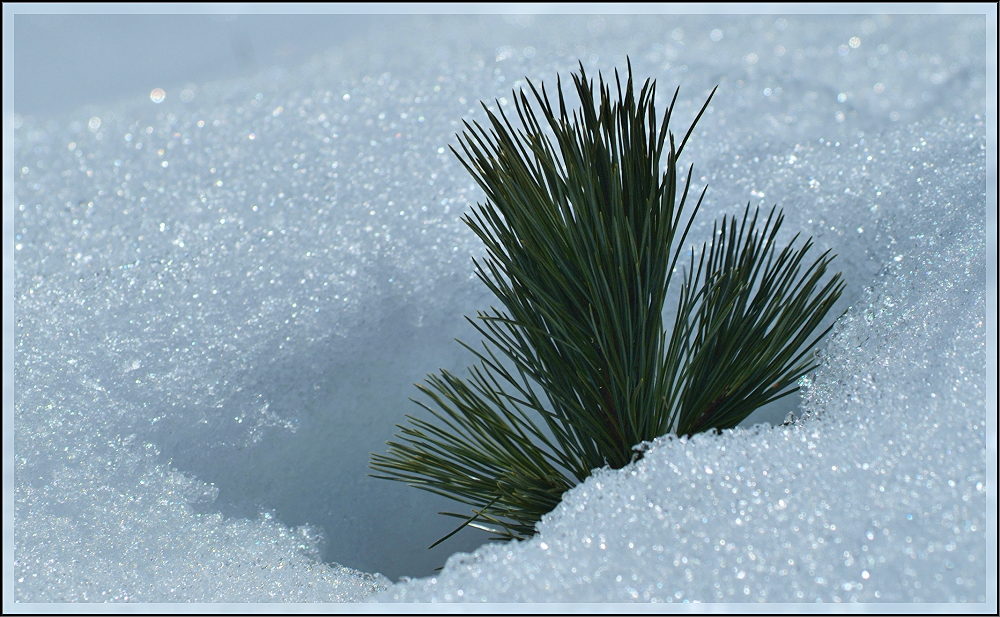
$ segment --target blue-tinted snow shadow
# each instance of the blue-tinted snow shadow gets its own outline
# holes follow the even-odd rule
[[[173,466],[219,488],[218,499],[205,508],[218,510],[228,516],[253,518],[269,510],[279,522],[290,526],[309,525],[324,531],[323,560],[370,572],[380,572],[391,578],[431,575],[454,552],[473,550],[489,539],[486,533],[470,528],[430,551],[426,547],[455,527],[455,520],[436,513],[462,507],[449,500],[399,483],[369,477],[370,454],[382,452],[406,414],[421,411],[409,398],[417,393],[413,385],[438,368],[460,371],[469,360],[452,338],[469,334],[461,319],[450,315],[424,319],[423,325],[413,325],[408,317],[415,309],[402,303],[389,314],[362,321],[349,336],[331,336],[295,350],[292,356],[278,360],[263,359],[254,374],[247,376],[245,390],[259,393],[271,413],[298,421],[295,430],[268,428],[256,444],[210,447],[158,439],[162,452]],[[239,413],[238,408],[217,411]]]

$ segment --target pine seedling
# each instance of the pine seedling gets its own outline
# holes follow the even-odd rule
[[[780,247],[776,239],[784,217],[773,208],[765,215],[748,205],[740,217],[722,217],[709,242],[685,252],[686,238],[708,187],[695,197],[690,191],[693,167],[681,172],[677,162],[709,103],[709,97],[679,141],[669,127],[678,91],[660,117],[654,112],[655,83],[649,80],[636,89],[630,64],[624,85],[616,70],[614,83],[589,79],[582,65],[572,79],[580,106],[571,110],[559,81],[553,101],[543,85],[512,93],[518,127],[498,103],[495,112],[483,105],[488,123],[466,122],[456,155],[487,196],[463,219],[486,246],[486,258],[474,261],[476,273],[502,304],[468,320],[483,337],[481,346],[464,345],[478,360],[464,378],[444,370],[427,378],[416,401],[430,416],[409,416],[385,454],[372,456],[375,476],[400,481],[464,504],[468,510],[441,513],[463,521],[447,538],[466,526],[486,529],[497,539],[530,538],[540,517],[556,506],[564,492],[601,467],[622,468],[636,457],[635,445],[666,434],[685,435],[734,427],[759,407],[796,391],[796,380],[816,367],[813,348],[829,329],[819,330],[844,287],[840,274],[826,277],[832,254],[810,255],[812,238]],[[665,330],[663,314],[672,282],[677,284],[675,317]],[[681,254],[691,259],[675,276]]]

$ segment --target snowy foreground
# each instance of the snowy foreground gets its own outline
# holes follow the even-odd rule
[[[19,602],[110,601],[165,602],[471,602],[995,602],[996,509],[995,222],[986,112],[992,109],[987,21],[974,16],[742,17],[516,17],[396,18],[371,46],[350,46],[300,67],[171,93],[158,105],[148,99],[53,119],[9,117],[5,214],[16,354],[3,372],[16,389],[5,429],[13,429],[13,580]],[[693,238],[701,243],[716,217],[751,203],[785,207],[787,233],[813,234],[820,249],[833,248],[849,285],[822,367],[808,381],[796,424],[655,441],[643,460],[623,470],[600,470],[543,519],[536,538],[453,555],[438,575],[393,583],[385,576],[427,575],[453,550],[472,550],[483,538],[468,534],[430,554],[422,549],[454,523],[433,513],[443,504],[413,489],[366,477],[367,452],[380,451],[423,373],[469,363],[451,337],[467,334],[458,318],[490,303],[471,273],[470,257],[482,250],[457,218],[479,194],[447,149],[463,118],[478,119],[477,100],[505,96],[526,75],[549,82],[581,60],[592,70],[622,66],[628,53],[638,73],[658,79],[661,105],[679,83],[678,123],[685,125],[712,85],[721,89],[684,156],[711,188]]]

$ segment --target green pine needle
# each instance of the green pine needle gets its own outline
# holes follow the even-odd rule
[[[487,126],[466,122],[456,155],[487,195],[464,220],[488,248],[486,260],[474,260],[477,274],[504,307],[490,309],[469,320],[485,340],[480,348],[465,345],[479,360],[463,378],[443,370],[418,386],[428,417],[409,417],[384,455],[373,455],[372,466],[380,477],[404,482],[468,505],[466,513],[442,513],[464,521],[435,545],[467,526],[485,529],[501,540],[531,537],[538,519],[557,505],[563,493],[603,466],[621,468],[635,458],[634,445],[669,433],[685,435],[734,427],[759,407],[796,391],[796,380],[816,367],[811,350],[830,328],[816,333],[845,287],[840,274],[826,276],[832,255],[808,256],[813,242],[775,244],[784,216],[772,208],[764,219],[748,205],[742,217],[725,217],[677,280],[677,311],[672,326],[665,331],[662,316],[675,269],[705,191],[688,201],[693,168],[679,173],[677,160],[711,99],[710,95],[679,143],[668,128],[678,91],[660,118],[654,111],[655,84],[649,79],[636,91],[630,63],[624,86],[616,71],[614,84],[589,80],[582,65],[572,81],[581,107],[570,110],[559,81],[554,102],[543,87],[513,93],[518,128],[498,104],[496,113],[486,108]]]

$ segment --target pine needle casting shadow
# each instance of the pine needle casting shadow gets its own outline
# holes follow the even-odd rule
[[[826,277],[832,254],[808,257],[812,239],[779,247],[775,242],[783,217],[773,207],[765,216],[748,206],[741,217],[724,217],[700,251],[684,252],[685,239],[706,192],[689,199],[692,170],[678,171],[678,160],[711,95],[679,142],[669,127],[678,92],[660,118],[654,110],[655,83],[648,79],[636,92],[630,65],[626,84],[589,80],[582,66],[572,80],[581,107],[570,108],[559,82],[554,102],[543,87],[513,93],[518,128],[498,104],[496,113],[485,108],[489,126],[467,123],[456,154],[487,195],[464,220],[487,246],[487,258],[475,262],[476,273],[503,304],[469,320],[484,339],[480,347],[465,345],[479,361],[462,377],[443,370],[418,385],[428,417],[409,416],[385,455],[373,455],[372,466],[378,477],[401,481],[465,504],[466,510],[442,513],[462,520],[461,526],[485,528],[501,540],[531,537],[538,519],[557,505],[563,493],[603,466],[622,468],[636,457],[635,445],[669,433],[683,435],[734,427],[760,406],[792,393],[799,378],[816,367],[813,346],[829,329],[816,333],[844,288],[840,273]],[[677,285],[675,319],[665,330],[662,313],[672,283]],[[682,253],[691,260],[673,276]]]

